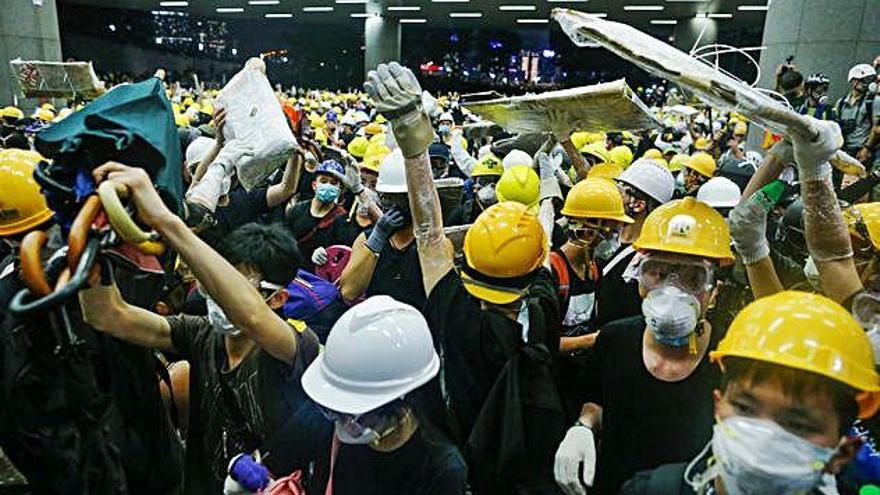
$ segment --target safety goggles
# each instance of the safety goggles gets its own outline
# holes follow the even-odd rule
[[[859,294],[853,298],[851,311],[853,316],[864,329],[869,330],[880,325],[880,294],[866,291]]]
[[[498,182],[499,177],[495,176],[479,176],[474,179],[474,183],[480,187],[484,187],[495,184]]]
[[[647,255],[640,260],[638,274],[640,285],[649,291],[667,286],[673,286],[694,295],[710,291],[714,285],[714,270],[708,262],[701,260],[693,260],[678,258]]]

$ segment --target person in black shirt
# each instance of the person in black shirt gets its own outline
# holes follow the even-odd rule
[[[602,327],[594,348],[595,358],[585,393],[588,398],[577,424],[570,428],[556,455],[556,480],[567,494],[585,494],[585,485],[596,487],[597,493],[616,493],[622,484],[638,471],[692,458],[711,437],[712,415],[711,391],[719,385],[718,370],[710,365],[708,353],[715,348],[725,329],[712,328],[704,316],[715,300],[716,288],[713,272],[717,265],[733,261],[728,230],[724,218],[709,206],[691,197],[661,206],[649,215],[634,246],[644,253],[638,267],[643,316],[620,320]],[[584,475],[578,476],[582,464]]]
[[[190,417],[184,492],[195,494],[221,493],[229,460],[239,453],[256,451],[283,421],[309,405],[298,378],[318,353],[318,340],[310,330],[296,332],[278,313],[288,295],[281,285],[292,279],[303,260],[295,241],[283,228],[253,224],[244,226],[230,234],[221,246],[222,256],[209,247],[163,204],[145,171],[111,162],[95,169],[94,175],[97,182],[109,176],[128,188],[141,220],[160,234],[190,268],[207,297],[208,317],[164,317],[127,304],[114,285],[99,285],[79,293],[84,319],[96,329],[130,343],[179,353],[190,362]],[[294,440],[306,450],[309,445],[321,444],[309,440],[326,433],[309,426]],[[302,467],[314,457],[307,451],[300,451],[301,464],[283,468]]]
[[[462,204],[452,212],[446,226],[454,226],[471,224],[481,212],[497,202],[495,187],[503,172],[502,162],[490,153],[476,162],[471,173],[473,195],[464,195]]]

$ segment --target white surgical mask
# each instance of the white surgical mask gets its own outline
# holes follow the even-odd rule
[[[208,318],[214,330],[223,335],[237,335],[241,333],[228,319],[223,310],[211,297],[205,296],[207,308]]]
[[[652,332],[657,341],[663,344],[678,347],[688,346],[690,336],[696,329],[699,319],[701,306],[696,297],[674,286],[665,286],[649,292],[642,303],[642,311],[648,327]]]
[[[821,484],[825,466],[833,456],[834,449],[820,447],[784,429],[773,421],[739,416],[733,416],[717,423],[714,428],[712,447],[716,468],[729,495],[806,495]]]
[[[366,427],[362,427],[355,422],[347,421],[343,419],[337,419],[335,423],[335,433],[340,442],[351,445],[366,445],[375,441],[379,438],[379,434],[374,429]]]

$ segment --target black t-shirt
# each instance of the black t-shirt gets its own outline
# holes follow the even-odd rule
[[[345,213],[338,214],[334,208],[320,218],[315,218],[311,213],[311,200],[303,200],[295,203],[285,214],[285,223],[299,243],[299,248],[305,259],[310,261],[313,253],[317,247],[328,247],[332,245],[341,244],[349,237]],[[306,236],[323,220],[332,214],[335,219],[325,228],[320,228],[316,230],[314,235],[304,241],[300,241]],[[308,271],[314,271],[310,263]]]
[[[246,445],[254,439],[261,443],[281,427],[290,416],[297,414],[310,402],[300,384],[301,375],[318,354],[319,344],[311,330],[296,332],[298,347],[295,363],[289,364],[276,359],[262,349],[256,348],[233,370],[228,370],[228,360],[223,336],[212,329],[207,317],[182,315],[168,317],[174,349],[190,364],[190,408],[186,458],[185,493],[214,495],[222,492],[229,462],[237,454],[251,451]],[[290,435],[290,441],[310,445],[314,443],[306,440],[315,435],[326,436],[327,432],[314,428],[307,428],[303,427],[298,435]],[[235,404],[229,404],[234,397]]]
[[[589,377],[588,400],[603,407],[601,439],[596,475],[597,494],[616,493],[622,484],[640,470],[650,469],[666,463],[690,461],[700,452],[711,438],[714,421],[712,391],[720,386],[721,373],[718,367],[709,361],[708,352],[716,348],[723,335],[723,329],[713,329],[706,355],[688,377],[676,382],[664,382],[650,374],[643,362],[643,335],[646,330],[644,317],[631,317],[603,326],[594,347],[595,357]]]
[[[554,251],[563,259],[568,275],[569,286],[568,297],[565,301],[560,300],[560,305],[562,321],[562,336],[577,336],[595,332],[597,328],[595,324],[595,294],[597,284],[589,277],[590,265],[587,266],[586,278],[580,278],[563,251]],[[557,286],[561,283],[559,276],[554,270],[552,274],[553,284]]]
[[[267,203],[267,187],[255,188],[247,191],[240,187],[234,188],[228,195],[229,202],[224,206],[218,206],[215,211],[216,225],[200,233],[200,237],[211,246],[219,242],[227,235],[236,229],[248,223],[261,221],[261,216],[268,213],[270,209]]]
[[[412,305],[416,308],[422,308],[427,300],[417,248],[417,244],[414,240],[402,250],[397,250],[389,241],[381,251],[371,279],[366,291],[366,296],[381,295],[388,295],[401,302]],[[371,227],[365,234],[368,238],[372,231]]]
[[[421,428],[402,448],[386,453],[378,452],[368,446],[340,445],[333,473],[333,495],[407,495],[411,494],[430,495],[462,495],[466,492],[467,478],[467,467],[457,448],[447,441],[438,438],[426,439]]]
[[[628,245],[619,249],[610,259],[608,263],[600,265],[599,269],[602,276],[597,288],[596,303],[597,310],[596,325],[598,329],[611,322],[624,318],[641,315],[641,304],[642,300],[639,294],[637,281],[626,282],[623,278],[623,274],[637,252]],[[613,261],[614,265],[606,269]],[[626,250],[626,255],[620,255]]]

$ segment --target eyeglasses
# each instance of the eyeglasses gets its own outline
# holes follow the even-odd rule
[[[649,255],[641,260],[639,266],[639,280],[641,285],[649,291],[666,286],[674,286],[694,295],[709,291],[714,286],[714,275],[712,266],[707,262],[700,260],[684,260],[654,257]]]

